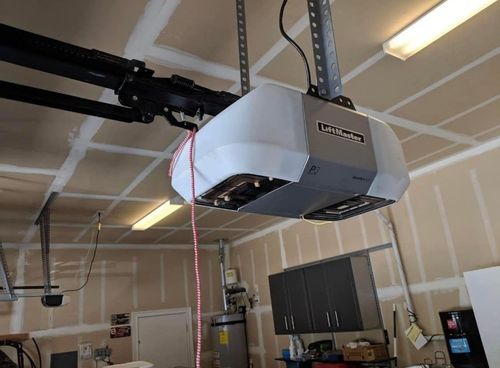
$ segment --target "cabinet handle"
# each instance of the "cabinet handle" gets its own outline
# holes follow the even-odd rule
[[[331,328],[331,323],[330,314],[327,310],[326,315],[327,319],[328,327]]]
[[[335,313],[336,324],[338,328],[339,326],[340,328],[338,315],[337,311],[333,312]]]
[[[285,314],[284,318],[285,326],[286,331],[287,331],[289,330],[287,317]]]
[[[291,318],[292,326],[292,330],[295,331],[295,328],[294,317],[292,314]]]

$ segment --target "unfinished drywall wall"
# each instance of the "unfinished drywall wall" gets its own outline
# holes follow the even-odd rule
[[[497,192],[500,184],[500,172],[497,164],[500,158],[500,150],[496,149],[414,179],[407,194],[396,204],[384,212],[390,216],[395,226],[419,323],[428,335],[442,333],[439,320],[438,312],[453,307],[470,305],[463,278],[463,272],[500,264],[500,197]],[[258,290],[261,302],[249,314],[248,329],[251,357],[255,367],[280,367],[274,360],[288,344],[287,337],[274,336],[267,275],[279,272],[286,268],[338,255],[389,242],[388,232],[374,213],[335,223],[316,225],[310,223],[289,221],[258,238],[234,243],[231,252],[231,266],[238,268],[242,279],[252,295]],[[398,310],[399,355],[402,365],[421,362],[425,357],[433,357],[435,350],[447,350],[443,341],[434,341],[421,351],[417,351],[407,343],[402,334],[407,322],[399,279],[391,250],[385,250],[370,254],[385,326],[388,330],[392,332],[392,305],[396,303]],[[340,343],[359,334],[338,336]],[[374,333],[360,334],[376,339]],[[308,341],[319,336],[307,336]]]
[[[77,292],[70,292],[71,301],[68,305],[58,308],[49,309],[42,307],[39,298],[24,298],[12,303],[8,302],[0,303],[0,333],[21,331],[31,333],[38,341],[43,354],[44,366],[50,366],[50,353],[77,350],[78,342],[92,342],[93,348],[108,345],[113,349],[112,358],[113,363],[122,363],[132,360],[132,341],[130,337],[111,339],[109,335],[111,314],[116,313],[186,307],[191,307],[194,319],[196,315],[194,284],[193,251],[189,249],[141,249],[137,246],[130,250],[117,245],[117,249],[104,249],[98,251],[88,286]],[[218,272],[218,252],[211,250],[201,250],[203,314],[203,367],[211,367],[211,346],[209,328],[212,315],[220,313],[222,306],[220,279]],[[53,285],[60,285],[60,290],[77,287],[83,282],[88,265],[87,250],[83,249],[53,249],[50,254],[53,270]],[[42,285],[42,275],[40,250],[21,249],[7,249],[8,265],[15,274],[16,285]],[[94,360],[80,361],[80,368],[94,367]],[[30,342],[26,342],[26,347],[36,356],[33,346]],[[195,324],[192,335],[196,335]]]

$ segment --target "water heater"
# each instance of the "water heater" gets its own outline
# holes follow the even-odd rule
[[[472,309],[456,309],[454,310],[440,312],[440,317],[445,338],[452,365],[456,368],[489,368],[480,335]]]

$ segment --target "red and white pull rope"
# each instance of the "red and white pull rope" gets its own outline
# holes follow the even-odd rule
[[[196,199],[195,188],[194,159],[194,149],[196,130],[190,131],[186,137],[174,153],[169,169],[169,176],[171,176],[176,163],[179,156],[187,142],[191,139],[189,150],[189,162],[191,181],[191,220],[194,248],[194,264],[195,272],[196,294],[197,333],[196,338],[196,343],[195,368],[201,368],[202,335],[201,285],[198,238],[198,232],[196,224],[195,199]]]

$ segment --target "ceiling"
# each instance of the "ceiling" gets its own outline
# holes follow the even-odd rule
[[[187,244],[191,242],[190,214],[187,206],[147,231],[131,232],[130,226],[163,201],[176,196],[169,183],[167,169],[171,155],[184,133],[157,118],[151,125],[119,123],[0,99],[0,240],[7,242],[38,242],[33,220],[51,191],[61,192],[53,206],[52,219],[52,241],[58,243],[89,243],[97,211],[104,212],[101,242],[123,244]],[[500,133],[500,4],[499,1],[406,61],[383,55],[381,44],[410,22],[437,4],[439,0],[334,0],[332,7],[345,94],[355,102],[358,110],[372,114],[391,124],[402,143],[409,169],[414,169],[497,137]],[[0,22],[86,47],[145,60],[158,76],[181,74],[208,88],[238,92],[239,84],[234,0],[173,0],[155,1],[137,0],[77,1],[5,0],[0,3]],[[253,85],[274,81],[303,89],[305,85],[303,65],[296,53],[280,36],[276,20],[281,0],[253,0],[246,2],[249,55]],[[233,239],[255,232],[280,220],[269,216],[246,215],[197,208],[200,243],[211,243],[221,238]],[[0,62],[0,79],[114,103],[115,97],[98,88]],[[285,24],[313,62],[305,0],[289,0]]]

